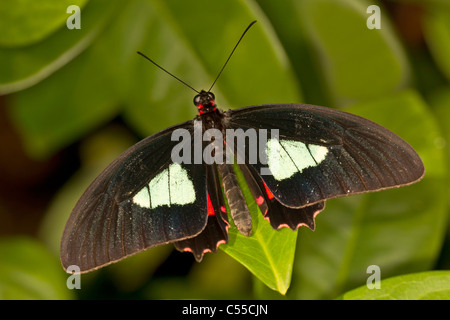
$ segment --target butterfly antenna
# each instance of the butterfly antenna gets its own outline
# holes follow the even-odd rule
[[[213,87],[220,76],[225,67],[236,49],[239,44],[246,33],[250,28],[251,26],[257,22],[256,20],[252,22],[251,22],[247,28],[245,30],[241,36],[237,43],[228,57],[226,61],[216,78],[208,91],[209,93]]]
[[[194,91],[198,93],[200,93],[199,91],[195,89],[191,86],[171,73],[159,65],[151,59],[144,54],[138,51],[137,52],[137,53],[145,58],[157,67],[159,68],[177,80],[193,90]]]

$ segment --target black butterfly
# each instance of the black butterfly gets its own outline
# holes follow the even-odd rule
[[[205,252],[215,252],[220,244],[228,241],[228,220],[226,200],[234,223],[241,233],[248,236],[252,229],[250,213],[235,174],[236,165],[225,162],[191,161],[173,162],[174,149],[182,156],[194,155],[198,151],[194,143],[183,143],[173,138],[174,132],[184,132],[190,142],[195,141],[198,128],[202,134],[214,128],[225,137],[220,143],[216,136],[209,142],[202,140],[200,152],[210,148],[212,156],[231,151],[261,211],[274,229],[286,226],[294,230],[303,224],[314,230],[314,217],[324,209],[326,199],[408,185],[421,179],[425,173],[423,163],[412,147],[398,136],[378,124],[355,115],[332,109],[304,104],[283,104],[261,105],[226,111],[218,110],[211,90],[198,92],[193,101],[199,112],[196,118],[164,130],[145,139],[128,149],[104,170],[87,189],[76,205],[66,225],[61,244],[61,261],[65,269],[71,265],[77,265],[82,272],[93,270],[154,246],[173,242],[178,251],[191,251],[200,262]],[[260,158],[250,162],[252,145],[248,136],[238,144],[226,139],[226,130],[255,132]],[[265,137],[266,130],[278,132],[278,137]]]

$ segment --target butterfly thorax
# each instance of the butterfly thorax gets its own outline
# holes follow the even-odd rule
[[[215,102],[215,97],[213,93],[202,90],[199,94],[194,97],[194,104],[197,108],[199,112],[199,115],[201,115],[213,112],[217,110]]]
[[[215,95],[211,92],[202,90],[199,94],[194,97],[194,104],[197,108],[199,113],[195,119],[202,121],[203,125],[203,133],[209,129],[217,129],[222,132],[224,129],[222,123],[222,119],[224,115],[222,111],[217,108],[215,101]]]

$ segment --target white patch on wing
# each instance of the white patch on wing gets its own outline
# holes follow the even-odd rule
[[[148,185],[138,192],[133,198],[133,202],[138,205],[150,209],[165,205],[170,207],[172,204],[181,205],[192,203],[196,200],[196,196],[193,184],[188,175],[187,171],[178,163],[173,163],[166,169],[161,172],[152,179]]]
[[[141,207],[150,208],[150,196],[146,185],[145,187],[140,190],[133,198],[133,202]]]
[[[320,164],[324,159],[325,161],[326,156],[328,153],[328,149],[325,147],[311,144],[310,146],[309,144],[309,149],[317,164]]]
[[[164,205],[170,206],[169,189],[169,177],[170,165],[169,168],[164,170],[157,175],[150,181],[149,186],[151,202],[152,209],[153,208]]]
[[[196,196],[193,184],[188,175],[186,169],[182,168],[180,164],[175,163],[169,166],[170,178],[170,202],[173,204],[183,205],[195,202]]]
[[[286,179],[298,172],[300,172],[309,167],[313,167],[321,163],[326,157],[328,150],[326,147],[312,144],[307,145],[299,141],[271,139],[267,142],[266,151],[269,168],[274,178],[279,181]]]

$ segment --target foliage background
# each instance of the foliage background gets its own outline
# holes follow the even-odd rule
[[[164,0],[70,0],[0,1],[0,299],[136,298],[141,299],[194,298],[344,299],[389,298],[450,298],[450,278],[448,270],[450,266],[449,239],[448,235],[450,82],[450,2],[445,0],[409,1],[317,0],[227,0],[200,0],[188,1]],[[337,108],[362,115],[383,125],[400,135],[416,149],[425,163],[426,176],[419,184],[379,193],[329,201],[326,210],[317,217],[315,233],[303,227],[298,232],[270,230],[255,208],[252,213],[257,226],[254,238],[244,239],[231,230],[231,245],[221,246],[217,254],[207,254],[200,265],[190,255],[177,252],[170,245],[158,247],[82,277],[82,291],[66,289],[67,276],[59,264],[59,242],[65,222],[79,196],[100,171],[119,154],[138,140],[167,127],[194,117],[193,93],[137,55],[140,50],[196,88],[208,88],[245,27],[256,18],[257,23],[245,38],[214,89],[219,104],[223,109],[279,102],[300,102]],[[382,289],[369,292],[365,286],[369,264],[381,267]],[[66,28],[67,7],[73,3],[82,7],[80,31]],[[366,27],[367,7],[372,4],[381,6],[381,30],[370,30]]]

